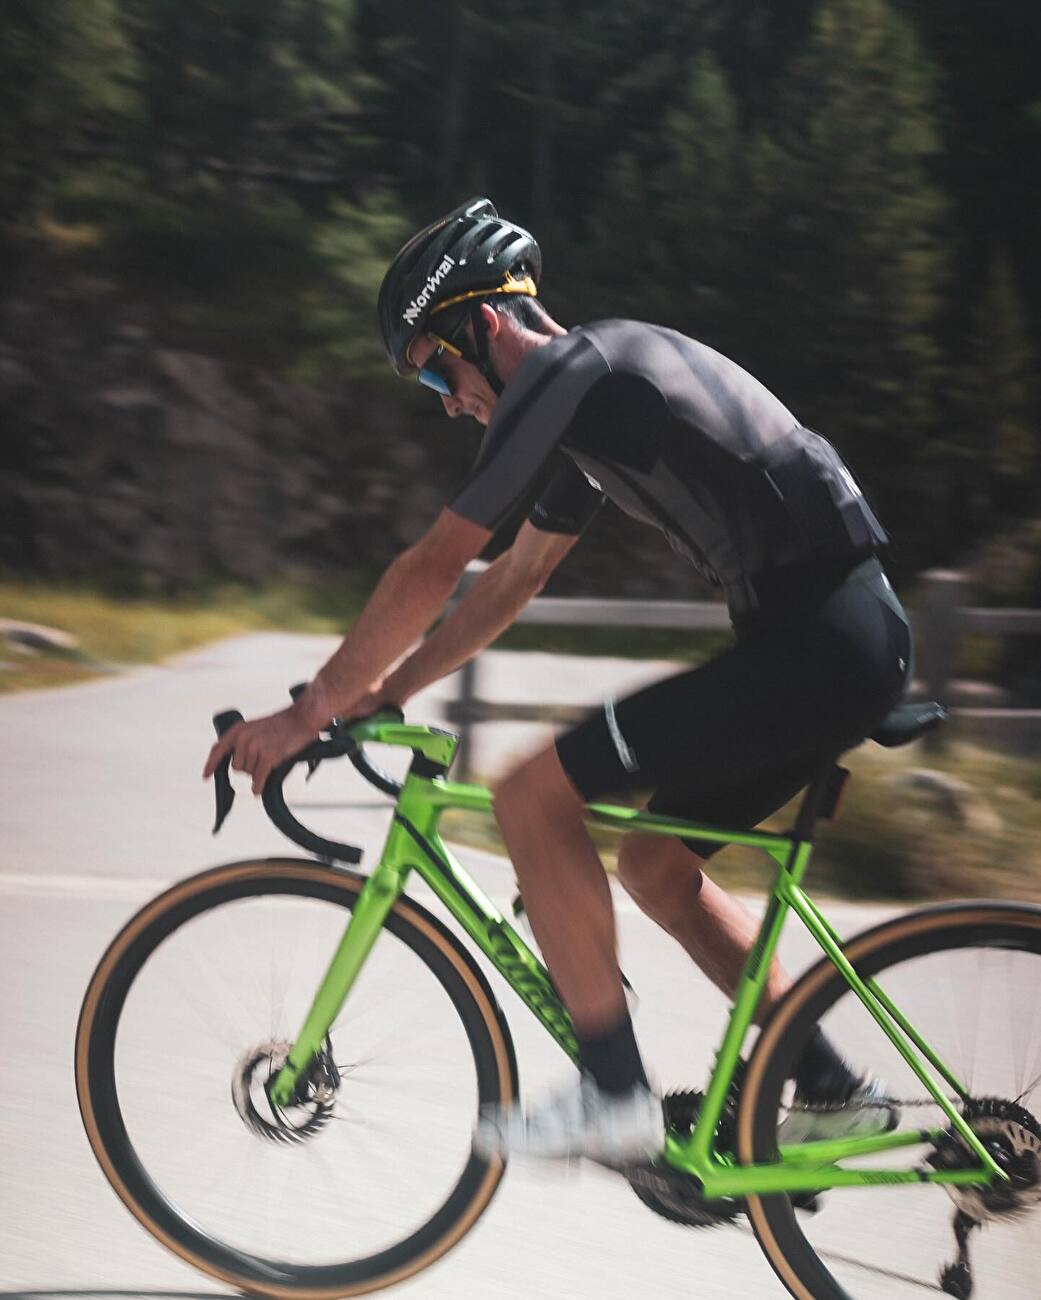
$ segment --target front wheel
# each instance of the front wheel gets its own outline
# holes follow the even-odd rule
[[[516,1065],[507,1028],[484,976],[448,930],[410,898],[398,899],[310,1073],[306,1093],[288,1110],[275,1106],[266,1091],[305,1017],[363,886],[364,877],[311,862],[272,860],[225,865],[178,883],[131,919],[104,954],[85,995],[76,1040],[76,1087],[86,1132],[105,1175],[134,1216],[164,1245],[207,1274],[255,1296],[315,1300],[362,1294],[400,1281],[433,1262],[460,1239],[487,1206],[502,1176],[502,1165],[474,1154],[470,1134],[479,1106],[516,1097]]]
[[[862,979],[873,979],[971,1095],[958,1105],[982,1141],[1015,1177],[995,1192],[922,1184],[835,1188],[818,1196],[816,1214],[795,1208],[788,1196],[749,1196],[748,1213],[757,1238],[783,1285],[800,1300],[911,1300],[929,1292],[979,1300],[1035,1300],[1041,1293],[1041,1094],[1041,908],[1000,903],[948,905],[912,913],[857,936],[843,947]],[[904,1100],[901,1129],[946,1130],[946,1118],[835,967],[825,959],[806,973],[775,1010],[759,1038],[745,1076],[738,1122],[738,1153],[743,1164],[776,1160],[779,1125],[791,1101],[792,1066],[818,1023],[859,1072],[871,1072],[887,1082],[889,1096]],[[976,1166],[961,1143],[924,1141],[919,1145],[845,1163],[846,1168],[881,1169]]]

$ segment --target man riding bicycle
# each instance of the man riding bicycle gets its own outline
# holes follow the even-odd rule
[[[608,320],[566,331],[538,303],[542,256],[532,235],[498,216],[488,199],[473,199],[416,234],[394,257],[379,292],[379,324],[391,364],[439,393],[448,416],[470,415],[488,429],[468,481],[423,537],[390,565],[343,644],[291,708],[233,729],[210,752],[207,777],[228,750],[259,792],[274,766],[312,741],[329,720],[398,706],[491,643],[538,592],[606,500],[664,532],[675,551],[724,591],[736,642],[713,660],[607,704],[498,781],[494,807],[543,956],[574,1021],[583,1066],[579,1079],[531,1114],[512,1108],[481,1117],[476,1140],[485,1151],[621,1161],[654,1153],[662,1142],[662,1112],[640,1059],[622,987],[609,882],[584,824],[584,803],[628,792],[648,792],[654,812],[736,827],[753,827],[795,794],[826,761],[866,737],[903,693],[912,669],[908,621],[876,557],[887,536],[837,452],[736,363],[675,331],[635,321]],[[620,846],[618,878],[642,909],[676,939],[720,988],[732,994],[757,930],[752,918],[703,871],[713,844],[631,833]],[[794,1071],[796,1095],[819,1109],[795,1109],[782,1126],[789,1142],[887,1130],[898,1118],[879,1080],[860,1078],[818,1028]],[[383,675],[442,616],[464,570],[517,507],[536,498],[512,545],[390,675]],[[758,1015],[764,1020],[790,983],[775,962]]]

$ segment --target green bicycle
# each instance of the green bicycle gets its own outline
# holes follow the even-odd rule
[[[517,1096],[518,1070],[509,1028],[481,966],[448,927],[404,890],[415,872],[571,1059],[578,1058],[571,1023],[543,964],[447,849],[437,830],[444,809],[491,811],[490,791],[447,779],[457,739],[444,731],[383,716],[338,724],[271,777],[263,801],[272,821],[316,858],[259,860],[219,866],[174,885],[132,917],[105,952],[85,994],[76,1040],[76,1087],[87,1136],[109,1182],[140,1223],[180,1258],[241,1292],[284,1300],[329,1300],[384,1288],[417,1273],[458,1243],[488,1205],[505,1171],[470,1146],[477,1107]],[[746,1217],[784,1288],[801,1300],[942,1292],[1023,1300],[1041,1293],[1041,1256],[1032,1237],[1041,1222],[1041,1127],[1032,1095],[1041,1083],[1041,908],[1002,901],[930,906],[842,941],[803,890],[817,819],[833,814],[845,772],[828,763],[808,788],[791,833],[734,832],[608,805],[590,805],[590,819],[606,827],[756,846],[772,858],[778,871],[759,937],[749,957],[707,1089],[666,1097],[660,1158],[622,1171],[646,1205],[678,1223],[706,1226]],[[883,1077],[902,1106],[903,1123],[886,1135],[779,1146],[778,1127],[792,1105],[792,1065],[817,1024]],[[304,828],[286,803],[282,786],[292,767],[344,756],[397,802],[380,861],[368,878],[335,863],[358,862],[360,851]],[[740,1056],[788,913],[795,912],[823,951],[761,1029],[746,1065]],[[874,738],[889,746],[913,740],[943,717],[936,705],[905,705],[891,714]],[[363,745],[404,746],[413,756],[403,784],[376,768]],[[232,800],[226,767],[218,775],[218,826]]]

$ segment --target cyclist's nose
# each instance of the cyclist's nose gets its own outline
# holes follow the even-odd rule
[[[462,414],[463,409],[462,404],[455,395],[449,396],[442,395],[441,398],[446,414],[451,418],[455,418]]]

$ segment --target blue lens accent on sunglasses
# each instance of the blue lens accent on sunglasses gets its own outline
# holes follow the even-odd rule
[[[446,397],[451,397],[453,393],[452,387],[447,378],[432,368],[422,367],[418,372],[417,378],[420,383]]]
[[[452,386],[442,374],[438,374],[437,370],[430,370],[424,366],[416,376],[416,379],[445,398],[449,398],[452,394]]]

